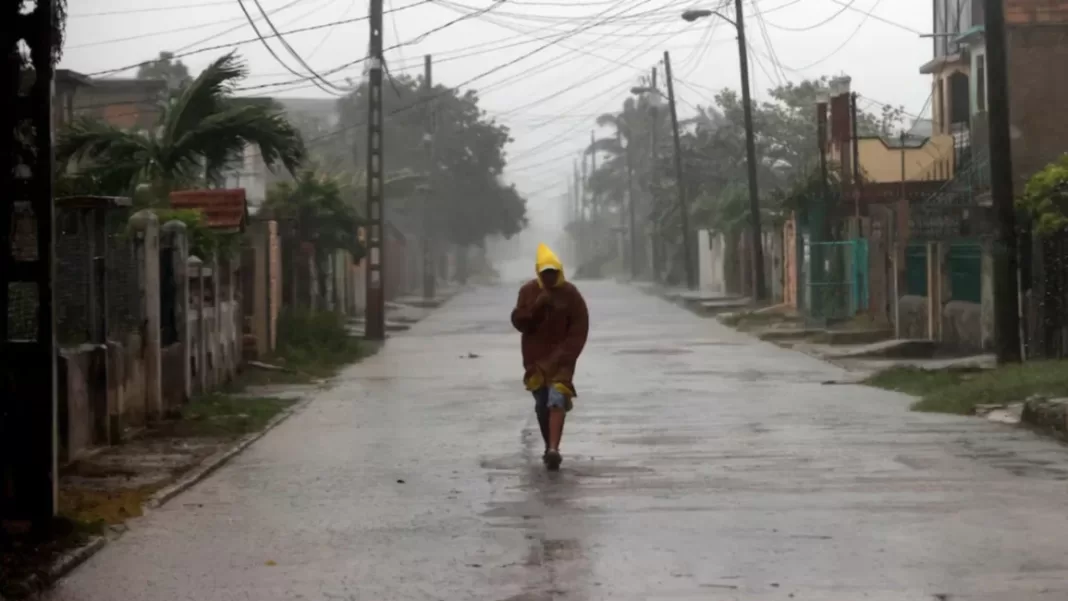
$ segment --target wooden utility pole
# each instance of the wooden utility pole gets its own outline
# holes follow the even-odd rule
[[[1018,247],[1013,189],[1006,42],[1003,0],[984,0],[987,62],[989,151],[991,190],[995,219],[994,275],[995,347],[998,363],[1013,363],[1022,361],[1020,330],[1018,286]]]
[[[650,159],[649,194],[650,202],[649,213],[650,217],[657,211],[657,199],[656,192],[659,184],[658,145],[657,133],[659,120],[658,109],[657,105],[660,97],[660,93],[657,87],[657,68],[653,66],[651,74],[652,104],[650,108]],[[655,220],[650,220],[649,226],[649,241],[652,258],[651,267],[652,280],[657,281],[658,269],[659,226]]]
[[[757,160],[756,156],[749,80],[748,51],[745,34],[743,6],[742,0],[735,0],[737,37],[739,50],[744,123],[746,131],[746,141],[747,163],[752,243],[752,270],[754,282],[754,300],[763,301],[767,298],[764,274],[764,263],[762,243],[761,220],[757,174]]]
[[[425,141],[427,156],[427,180],[425,184],[426,189],[423,200],[422,214],[422,230],[423,298],[431,301],[436,295],[436,282],[432,248],[432,198],[436,193],[435,186],[436,160],[434,150],[435,116],[432,104],[433,85],[432,80],[432,57],[428,53],[425,57],[424,66],[424,104],[426,127]]]
[[[664,52],[665,75],[668,92],[668,97],[673,133],[674,153],[676,176],[676,187],[682,232],[683,256],[687,285],[690,290],[697,288],[697,279],[693,264],[693,250],[690,239],[691,235],[689,221],[689,208],[686,195],[684,177],[680,134],[669,51]]]
[[[632,138],[628,134],[625,152],[627,179],[627,185],[628,213],[629,223],[627,229],[629,233],[629,249],[630,271],[632,279],[637,279],[637,244],[635,195],[633,184],[633,157]]]
[[[597,170],[597,154],[594,150],[595,138],[595,134],[594,130],[590,130],[590,156],[591,160],[590,183],[592,183],[592,179]],[[591,184],[587,184],[590,190],[590,204],[588,212],[591,220],[597,209],[596,194]]]
[[[0,521],[13,524],[26,521],[41,535],[49,535],[58,500],[56,361],[54,294],[54,219],[52,102],[54,25],[56,21],[56,0],[38,0],[30,12],[20,13],[20,3],[7,3],[0,12],[6,25],[3,38],[9,58],[14,56],[21,44],[27,48],[35,77],[27,90],[25,73],[12,58],[0,78],[0,91],[8,109],[0,113],[3,132],[0,142],[0,188],[5,195],[0,201],[0,278],[3,286],[0,301],[0,393]],[[12,254],[12,234],[23,229],[15,224],[18,219],[26,220],[32,251]],[[13,290],[23,291],[26,305],[12,309]],[[11,168],[18,163],[25,169]]]
[[[367,236],[366,303],[365,337],[370,340],[380,341],[385,339],[385,300],[384,296],[385,230],[383,187],[383,120],[382,107],[383,47],[382,0],[370,0],[369,21],[370,43],[368,85],[368,147],[366,167],[366,214],[369,225]]]
[[[854,196],[854,201],[855,217],[857,221],[856,228],[857,237],[860,237],[861,230],[859,220],[861,216],[861,209],[860,205],[861,199],[860,191],[861,187],[861,182],[859,146],[858,116],[857,105],[857,93],[853,92],[850,97],[851,138],[852,168],[852,193]]]

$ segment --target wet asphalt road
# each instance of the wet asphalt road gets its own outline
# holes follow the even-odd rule
[[[842,372],[815,359],[760,342],[628,288],[607,283],[582,284],[591,310],[592,335],[576,376],[581,396],[566,430],[564,471],[547,475],[539,463],[541,444],[527,394],[521,389],[518,338],[507,321],[516,291],[510,287],[470,289],[404,335],[392,338],[383,353],[345,372],[340,382],[212,477],[145,518],[57,586],[52,601],[409,600],[549,601],[643,600],[1068,600],[1068,449],[1028,433],[974,419],[909,413],[905,396],[860,387],[821,385]]]

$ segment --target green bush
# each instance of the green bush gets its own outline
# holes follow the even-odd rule
[[[287,309],[280,314],[278,321],[277,355],[285,361],[287,367],[311,373],[319,373],[330,372],[342,365],[358,360],[366,354],[364,346],[359,339],[349,333],[344,315],[338,313],[325,311],[317,312]]]

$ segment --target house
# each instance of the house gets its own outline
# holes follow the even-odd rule
[[[250,214],[256,215],[266,199],[267,191],[271,185],[288,177],[284,172],[272,173],[267,167],[258,148],[250,146],[245,148],[240,162],[224,174],[224,186],[228,188],[243,188],[246,192]],[[314,136],[310,128],[316,128],[331,132],[340,120],[336,99],[302,98],[264,98],[241,97],[240,102],[263,103],[281,107],[287,117],[301,132],[307,140]]]
[[[167,93],[167,83],[162,80],[127,78],[104,78],[91,80],[91,84],[77,89],[69,101],[72,108],[71,114],[76,117],[89,117],[102,120],[114,126],[126,129],[135,128],[152,129],[158,122],[161,110],[161,103]]]
[[[829,197],[812,197],[803,210],[786,223],[783,233],[783,260],[784,301],[800,308],[815,322],[849,318],[863,311],[879,322],[890,323],[895,321],[894,301],[899,286],[912,203],[939,190],[952,173],[958,158],[954,135],[918,122],[906,133],[893,136],[872,132],[854,132],[855,98],[848,75],[831,80],[828,94],[816,102],[817,119],[824,139],[824,162],[828,165],[830,185]]]
[[[993,341],[993,270],[989,239],[984,228],[991,221],[989,188],[988,87],[983,0],[933,0],[934,15],[933,58],[919,69],[932,77],[932,100],[934,129],[954,136],[958,157],[949,183],[925,203],[957,208],[928,213],[953,229],[938,236],[911,234],[906,293],[931,298],[942,310],[931,310],[926,333],[948,345],[968,350],[989,349]],[[1008,89],[1014,185],[1018,193],[1033,174],[1068,150],[1068,120],[1055,110],[1068,98],[1068,83],[1063,76],[1063,61],[1068,59],[1068,4],[1039,0],[1005,0]],[[1031,287],[1025,266],[1024,291]],[[1024,248],[1024,264],[1028,262],[1029,248]]]
[[[53,127],[57,129],[69,124],[74,118],[74,100],[79,90],[94,85],[90,77],[74,71],[65,69],[57,69],[54,76],[53,101]]]

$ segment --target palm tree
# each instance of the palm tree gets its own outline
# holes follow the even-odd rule
[[[293,173],[305,158],[305,148],[299,133],[272,104],[245,102],[232,96],[236,86],[247,74],[247,67],[231,52],[217,59],[194,80],[179,89],[164,103],[155,130],[124,130],[94,119],[79,119],[60,135],[56,149],[57,163],[101,192],[129,195],[144,183],[149,186],[155,199],[166,199],[169,192],[177,187],[219,183],[227,166],[239,159],[247,145],[257,146],[266,165],[273,170],[280,164]]]

